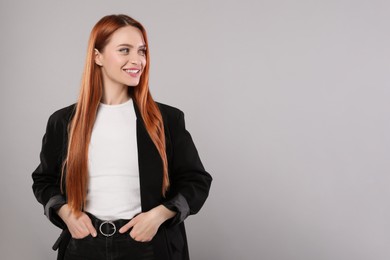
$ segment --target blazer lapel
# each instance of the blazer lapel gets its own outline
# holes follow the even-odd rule
[[[142,211],[144,212],[149,210],[155,207],[161,203],[162,180],[163,170],[161,158],[156,147],[155,146],[146,129],[142,117],[138,108],[135,101],[133,99],[133,104],[137,119],[136,122],[138,155],[139,171],[140,180],[141,200]]]

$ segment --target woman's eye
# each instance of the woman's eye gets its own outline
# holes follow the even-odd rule
[[[123,49],[119,49],[119,52],[127,54],[128,52],[129,54],[129,49],[127,48],[121,48]]]
[[[140,49],[139,51],[140,55],[145,56],[146,54],[146,49]]]

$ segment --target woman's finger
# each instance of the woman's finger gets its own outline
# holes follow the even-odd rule
[[[130,220],[126,225],[122,226],[119,230],[120,233],[124,233],[128,231],[128,230],[134,226],[135,222],[134,218]]]
[[[91,220],[89,218],[87,219],[86,219],[84,223],[85,223],[85,225],[89,232],[94,238],[95,236],[96,238],[97,234],[96,230],[92,224]]]

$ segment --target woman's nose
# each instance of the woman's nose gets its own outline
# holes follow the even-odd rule
[[[132,53],[129,57],[129,62],[132,64],[136,65],[140,65],[141,62],[140,58],[139,58],[137,53]]]
[[[130,63],[135,65],[139,65],[140,63],[140,61],[133,59],[129,61],[131,62]]]

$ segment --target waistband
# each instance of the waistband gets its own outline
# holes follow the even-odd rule
[[[127,219],[120,219],[111,221],[103,220],[100,219],[88,212],[85,213],[90,217],[90,218],[95,229],[96,229],[98,238],[99,237],[106,237],[104,238],[113,237],[117,237],[127,235],[128,237],[130,230],[124,233],[123,234],[119,233],[119,229],[130,221],[130,219],[126,220]]]

